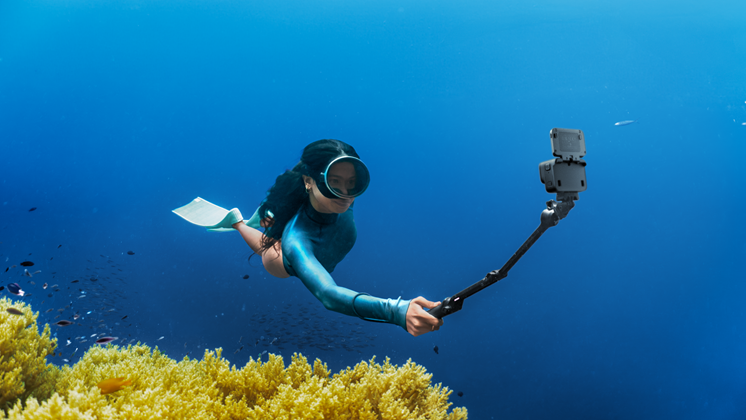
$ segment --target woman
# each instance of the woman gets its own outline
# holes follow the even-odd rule
[[[415,337],[439,329],[443,321],[431,316],[423,308],[435,308],[441,302],[431,302],[420,296],[412,300],[392,299],[381,299],[338,286],[329,274],[353,247],[357,234],[351,207],[356,197],[364,192],[369,182],[369,172],[352,146],[338,140],[319,140],[306,146],[300,161],[293,169],[279,176],[261,205],[250,221],[246,222],[242,220],[232,224],[255,253],[261,256],[264,267],[272,275],[281,278],[298,277],[304,284],[328,309],[369,321],[393,323],[402,327]],[[266,228],[264,233],[250,226]]]

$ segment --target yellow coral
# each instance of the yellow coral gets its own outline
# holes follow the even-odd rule
[[[400,368],[385,360],[383,365],[375,364],[375,358],[331,376],[327,366],[317,359],[311,368],[305,356],[294,354],[287,368],[281,356],[270,354],[265,362],[252,359],[242,368],[237,368],[222,357],[222,349],[207,351],[200,361],[186,358],[180,362],[170,359],[158,350],[139,345],[124,347],[112,346],[90,348],[75,366],[65,366],[51,380],[57,393],[41,403],[30,397],[24,406],[19,400],[7,414],[9,419],[83,418],[88,419],[287,419],[408,419],[440,419],[457,420],[466,419],[467,411],[457,407],[450,413],[448,399],[451,391],[438,385],[430,386],[431,375],[424,368],[410,361]],[[97,382],[114,377],[127,377],[133,384],[112,394],[101,395]]]
[[[47,364],[45,358],[48,354],[53,354],[56,347],[56,340],[50,340],[50,330],[48,324],[40,337],[36,322],[39,313],[33,313],[30,306],[20,301],[14,301],[3,297],[0,301],[0,410],[6,409],[17,400],[24,401],[32,394],[44,400],[50,396],[54,383],[54,379],[58,373],[56,367]],[[20,310],[24,315],[11,314],[6,310],[11,307]]]

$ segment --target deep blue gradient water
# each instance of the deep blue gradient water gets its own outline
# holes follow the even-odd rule
[[[337,370],[375,356],[400,365],[410,358],[433,373],[433,382],[452,388],[451,402],[468,408],[471,419],[743,419],[746,415],[746,297],[743,157],[746,153],[746,3],[741,1],[515,2],[473,1],[31,1],[3,0],[0,5],[0,253],[4,268],[30,259],[41,272],[29,280],[19,266],[0,275],[3,284],[20,281],[44,324],[83,310],[83,321],[106,327],[53,327],[65,357],[73,363],[90,343],[79,337],[101,332],[158,346],[173,358],[200,357],[205,349],[220,348],[239,367],[266,349],[289,358],[296,350]],[[586,135],[588,188],[568,217],[546,233],[501,282],[468,299],[462,311],[448,317],[440,331],[414,338],[398,327],[368,323],[325,310],[298,280],[269,277],[237,233],[207,233],[170,212],[198,196],[250,216],[278,174],[296,164],[305,145],[320,138],[338,138],[353,145],[372,171],[371,188],[355,202],[358,243],[333,274],[339,285],[383,297],[443,299],[500,267],[537,226],[548,195],[538,178],[537,163],[552,158],[548,133],[552,127],[581,128]],[[317,345],[301,348],[289,342],[290,334],[312,334]],[[59,293],[40,288],[42,282],[61,284]],[[640,120],[632,125],[614,126],[620,120]]]

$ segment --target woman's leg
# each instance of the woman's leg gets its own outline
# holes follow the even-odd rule
[[[277,241],[273,246],[262,254],[262,261],[265,268],[271,275],[280,278],[285,278],[290,277],[284,267],[281,245],[281,241]]]
[[[281,245],[280,241],[276,242],[272,248],[262,251],[261,244],[263,233],[256,229],[249,227],[242,222],[232,225],[238,231],[249,246],[256,254],[261,255],[263,264],[266,270],[272,275],[279,278],[287,278],[289,275],[284,268]]]

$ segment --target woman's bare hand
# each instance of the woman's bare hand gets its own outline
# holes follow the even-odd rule
[[[440,326],[444,324],[442,319],[438,319],[427,313],[423,308],[431,309],[436,307],[442,302],[433,302],[429,301],[420,295],[419,297],[411,300],[406,316],[406,321],[407,331],[415,337],[426,333],[439,330]]]

